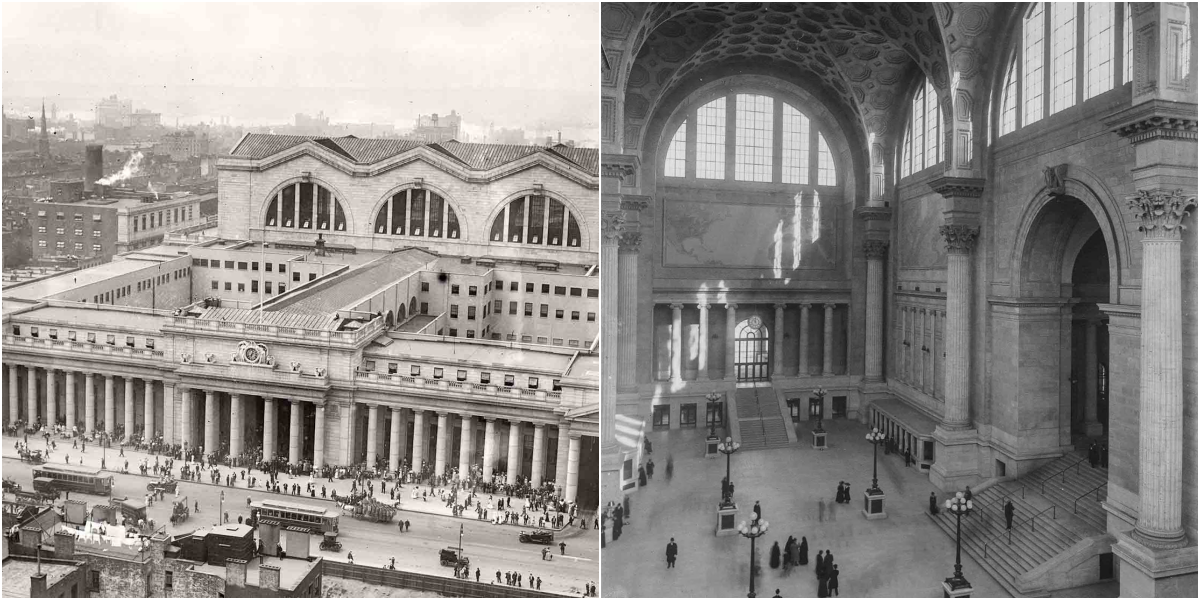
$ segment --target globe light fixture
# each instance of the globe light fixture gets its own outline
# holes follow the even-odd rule
[[[738,528],[738,533],[744,537],[750,539],[751,543],[750,575],[749,582],[749,592],[747,597],[752,598],[756,597],[754,584],[755,570],[755,540],[767,533],[770,524],[764,519],[760,519],[756,513],[749,522],[743,521]]]
[[[946,500],[944,505],[946,510],[955,515],[956,521],[956,555],[953,576],[945,580],[944,585],[952,592],[957,590],[971,587],[969,582],[963,577],[961,559],[961,518],[971,513],[973,509],[972,500],[965,498],[963,492],[957,492],[954,497]]]

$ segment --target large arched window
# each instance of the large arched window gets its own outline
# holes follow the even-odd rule
[[[1001,102],[999,134],[1003,135],[1074,106],[1132,80],[1132,17],[1129,3],[1035,3],[1028,8],[1021,21],[1020,43],[1006,69]],[[1190,57],[1190,49],[1181,55]]]
[[[458,239],[460,235],[460,225],[455,211],[443,197],[431,190],[411,188],[399,191],[382,203],[373,224],[373,231],[379,235],[385,235]]]
[[[905,177],[940,163],[943,157],[940,123],[939,100],[936,91],[927,79],[913,97],[910,115],[903,143],[902,154],[901,177]]]
[[[667,177],[828,186],[837,186],[837,166],[824,134],[813,125],[805,114],[783,100],[770,95],[747,93],[736,93],[714,99],[692,110],[674,132],[664,158],[663,174]],[[733,132],[726,131],[732,123]]]
[[[533,194],[514,199],[503,208],[493,221],[490,232],[490,241],[495,242],[504,242],[554,246],[581,247],[581,234],[578,222],[568,207],[558,200],[539,194]]]
[[[315,182],[299,182],[282,187],[270,200],[264,218],[264,225],[268,227],[307,229],[342,232],[346,231],[346,217],[341,203],[330,190]]]

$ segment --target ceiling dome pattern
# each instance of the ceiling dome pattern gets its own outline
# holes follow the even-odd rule
[[[720,63],[750,62],[763,67],[787,66],[788,72],[807,72],[826,97],[835,98],[847,115],[861,128],[860,134],[874,133],[878,138],[887,132],[889,112],[900,95],[894,87],[916,68],[925,73],[939,90],[948,87],[947,56],[936,11],[929,3],[669,3],[655,5],[643,14],[641,23],[630,26],[645,36],[633,35],[637,56],[630,67],[626,90],[626,133],[639,135],[644,121],[654,113],[658,101],[690,77]],[[625,147],[637,148],[642,140],[626,138]]]

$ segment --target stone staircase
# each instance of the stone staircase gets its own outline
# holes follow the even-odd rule
[[[1030,487],[1037,486],[1039,492],[1048,500],[1058,506],[1059,510],[1074,514],[1098,532],[1107,531],[1107,514],[1100,503],[1107,498],[1108,469],[1091,468],[1086,451],[1067,454],[1023,479],[1026,486]],[[1042,478],[1036,478],[1038,474],[1043,474]]]
[[[742,449],[753,450],[779,448],[788,446],[790,442],[773,388],[767,387],[737,388],[735,396]]]
[[[973,500],[975,511],[962,519],[962,548],[1014,596],[1044,596],[1056,588],[1055,582],[1071,579],[1071,574],[1052,571],[1074,569],[1091,551],[1083,541],[1104,535],[1104,519],[1097,521],[1095,510],[1103,512],[1093,494],[1080,501],[1078,518],[1071,513],[1075,497],[1108,478],[1099,468],[1093,471],[1086,461],[1077,466],[1071,466],[1086,454],[1072,453],[1053,461],[1020,480],[1002,482],[975,494]],[[955,533],[955,518],[943,508],[939,515],[929,517],[953,539]],[[1012,532],[1006,531],[1003,506],[1009,499],[1014,503],[1015,513]],[[1038,568],[1053,560],[1053,569]],[[1065,485],[1061,472],[1068,468]],[[1043,480],[1047,494],[1040,494]]]

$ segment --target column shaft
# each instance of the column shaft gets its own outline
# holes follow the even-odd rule
[[[823,362],[822,375],[827,376],[833,375],[833,318],[834,304],[824,304],[824,315]]]
[[[420,409],[413,409],[414,415],[413,454],[412,469],[421,473],[425,457],[424,453],[425,441],[425,411]]]
[[[16,423],[20,418],[19,376],[19,366],[11,364],[9,366],[9,418],[10,424]]]
[[[581,438],[576,436],[570,436],[567,465],[567,479],[564,500],[568,502],[574,502],[576,499],[578,487]]]
[[[231,394],[230,399],[230,420],[231,424],[230,441],[230,456],[241,456],[244,452],[244,413],[245,397],[241,394]]]
[[[558,427],[555,479],[554,484],[557,491],[560,496],[565,496],[565,489],[568,477],[568,462],[569,444],[567,439],[568,433],[566,427]]]
[[[314,468],[318,469],[324,467],[325,450],[324,452],[326,428],[325,427],[325,412],[326,408],[324,403],[315,404],[314,456],[313,461]]]
[[[154,384],[152,380],[145,380],[144,393],[144,435],[146,442],[150,442],[153,438],[155,434],[155,412],[154,389]]]
[[[374,469],[377,461],[379,414],[379,405],[369,405],[368,414],[367,443],[366,461],[368,469]]]
[[[104,431],[108,432],[110,435],[114,432],[116,419],[115,414],[115,380],[114,376],[109,375],[105,376],[104,401]]]
[[[945,343],[947,358],[945,366],[945,406],[944,425],[950,428],[965,428],[970,426],[969,407],[970,332],[969,327],[971,272],[971,250],[961,251],[950,249],[948,253],[947,321],[945,332]]]
[[[400,469],[401,443],[402,409],[398,407],[390,408],[391,416],[389,459],[389,470],[394,473]]]
[[[683,366],[682,333],[682,304],[670,304],[672,315],[671,340],[671,381],[676,382],[683,382],[682,370]]]
[[[205,431],[203,453],[210,454],[216,452],[218,443],[217,438],[217,425],[219,421],[218,413],[219,407],[216,392],[211,390],[205,390]]]
[[[735,340],[737,321],[737,303],[729,303],[725,305],[727,310],[725,347],[725,371],[724,378],[731,381],[736,380],[736,369]],[[562,483],[560,479],[558,484]]]
[[[865,368],[864,379],[868,381],[877,382],[882,380],[883,357],[883,329],[884,259],[882,255],[872,256],[868,250],[866,293],[865,356]]]
[[[482,476],[484,480],[490,481],[492,477],[495,459],[495,420],[488,417],[485,421],[485,433],[483,467],[483,472]]]
[[[774,359],[772,362],[772,377],[781,377],[783,374],[783,363],[784,345],[783,347],[784,316],[785,304],[775,304],[775,322],[773,330],[771,333],[774,338],[773,349]]]
[[[65,377],[65,407],[66,425],[67,431],[73,431],[77,424],[76,389],[76,372],[72,370],[67,370]]]
[[[181,431],[180,442],[183,448],[188,450],[192,449],[194,445],[193,436],[193,425],[192,421],[193,413],[192,390],[183,386],[180,390],[181,398]]]
[[[799,333],[799,345],[798,376],[807,376],[810,372],[808,329],[810,304],[801,304],[801,313]]]
[[[470,440],[473,424],[473,417],[466,415],[460,415],[460,422],[459,462],[458,471],[458,479],[465,480],[469,477],[470,471]]]
[[[289,437],[289,464],[300,464],[301,460],[301,450],[302,430],[303,424],[302,420],[303,406],[301,401],[297,400],[291,400],[290,426]]]
[[[635,386],[638,368],[637,363],[638,310],[637,295],[638,260],[637,243],[640,239],[640,233],[627,233],[622,236],[617,269],[619,286],[601,285],[602,336],[609,332],[609,317],[614,316],[619,322],[618,343],[620,351],[616,353],[612,367],[615,371],[618,389],[629,389]],[[614,305],[617,309],[616,315],[610,314]],[[605,271],[602,254],[602,273],[613,271]],[[606,346],[607,340],[602,340],[602,347]],[[605,360],[603,351],[600,359]],[[615,410],[615,403],[611,409]]]
[[[437,436],[435,450],[435,471],[440,476],[445,474],[447,466],[447,455],[449,451],[450,439],[449,413],[438,413],[437,426]]]
[[[172,445],[176,443],[175,428],[176,421],[175,408],[176,386],[172,383],[163,382],[163,405],[164,411],[162,427],[163,437],[164,444]]]
[[[46,369],[46,385],[47,395],[46,406],[47,424],[53,426],[57,424],[57,371],[54,369]]]
[[[709,335],[708,312],[710,305],[705,303],[698,304],[699,312],[698,359],[697,380],[708,380],[710,377],[708,370],[708,357]]]
[[[918,334],[918,339],[914,345],[916,354],[917,352],[919,373],[917,383],[919,389],[925,392],[926,386],[925,368],[926,366],[926,353],[923,349],[926,347],[925,342],[926,320],[928,313],[927,309],[921,308],[917,313],[919,321]]]
[[[508,436],[507,480],[510,485],[516,485],[520,476],[521,459],[520,454],[521,427],[519,421],[510,421]]]
[[[1103,431],[1098,419],[1098,369],[1097,332],[1099,321],[1089,319],[1085,324],[1086,332],[1084,371],[1083,376],[1085,387],[1085,428],[1088,435],[1100,435]]]
[[[263,445],[262,452],[264,461],[270,461],[274,459],[277,440],[277,420],[278,416],[274,397],[264,397],[263,439],[262,441]]]
[[[37,383],[37,367],[27,367],[27,374],[26,387],[27,395],[26,400],[27,422],[32,427],[37,421],[38,415],[37,402],[38,398]]]
[[[536,489],[541,486],[544,472],[545,436],[545,426],[542,424],[534,424],[534,432],[533,455],[531,469],[531,487]]]
[[[123,379],[124,399],[123,403],[124,423],[124,440],[129,441],[136,432],[135,409],[135,393],[136,388],[133,378],[127,377]]]
[[[85,373],[85,433],[90,436],[95,430],[96,417],[95,412],[95,375],[92,373]]]

